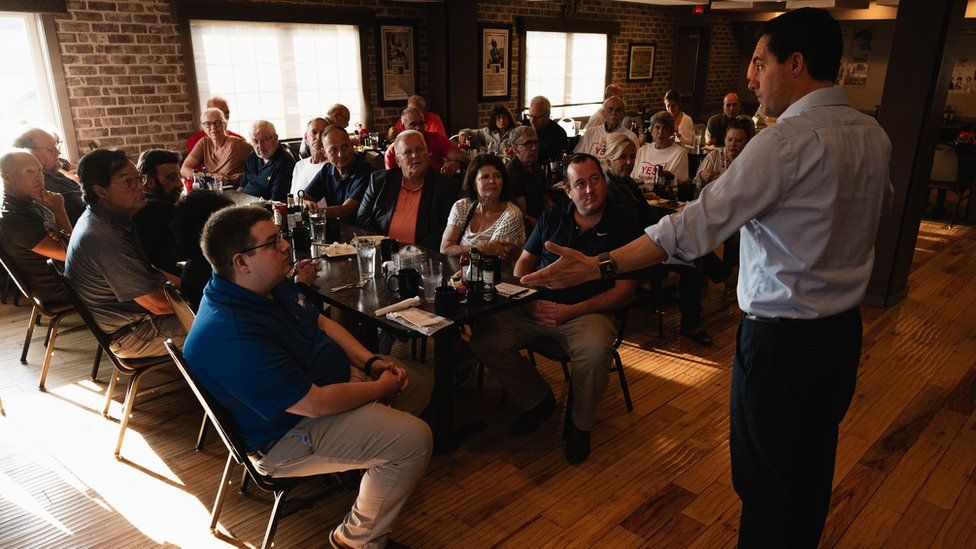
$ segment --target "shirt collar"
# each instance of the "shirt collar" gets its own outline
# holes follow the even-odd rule
[[[286,278],[274,288],[271,293],[275,299],[270,300],[263,296],[256,294],[237,284],[214,273],[207,285],[206,289],[206,293],[211,296],[219,296],[228,302],[243,301],[256,306],[270,310],[276,306],[282,286],[290,283]]]
[[[103,219],[116,226],[124,230],[131,231],[134,227],[133,222],[129,219],[114,212],[99,202],[96,202],[87,206],[93,215]]]
[[[823,106],[849,106],[849,100],[846,90],[840,86],[833,86],[815,90],[806,94],[787,108],[780,116],[777,120],[783,120],[793,116],[797,116],[808,109]]]

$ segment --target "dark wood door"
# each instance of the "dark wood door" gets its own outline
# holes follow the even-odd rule
[[[676,31],[674,53],[671,78],[671,88],[679,92],[682,97],[682,110],[689,113],[696,120],[702,118],[707,68],[709,29],[704,27],[679,26]]]

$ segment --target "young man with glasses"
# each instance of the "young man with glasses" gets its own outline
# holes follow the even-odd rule
[[[49,191],[57,193],[64,197],[65,207],[71,223],[75,224],[85,209],[80,185],[74,180],[62,173],[61,151],[58,146],[59,142],[56,136],[39,128],[32,128],[20,135],[13,143],[14,147],[26,149],[40,162],[44,177],[44,188]]]
[[[167,278],[152,266],[144,251],[132,219],[146,204],[141,175],[123,150],[97,149],[86,154],[79,162],[78,171],[88,208],[79,220],[67,249],[65,273],[78,297],[86,304],[99,327],[112,338],[111,349],[121,358],[161,356],[167,354],[161,340],[168,337],[181,344],[186,334],[162,290]],[[171,280],[178,284],[179,278],[170,276]]]
[[[240,206],[221,209],[206,222],[201,239],[203,251],[215,273],[207,286],[192,330],[183,349],[187,363],[204,387],[231,416],[256,468],[274,477],[296,477],[366,468],[352,511],[330,534],[331,547],[384,547],[404,504],[425,472],[433,448],[430,428],[416,416],[429,404],[434,373],[425,365],[372,354],[341,326],[319,313],[287,278],[291,269],[289,243],[281,239],[268,211],[260,208]]]

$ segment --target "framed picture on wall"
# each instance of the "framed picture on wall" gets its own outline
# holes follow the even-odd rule
[[[499,25],[480,24],[479,29],[479,57],[480,61],[479,80],[479,101],[506,100],[510,98],[511,73],[511,38],[512,32],[510,27]]]
[[[407,21],[380,21],[377,31],[378,95],[379,104],[386,106],[396,105],[405,103],[408,97],[416,93],[417,79],[417,55],[414,24]]]
[[[653,80],[654,74],[654,70],[656,43],[632,43],[629,44],[628,59],[628,81],[648,81]]]

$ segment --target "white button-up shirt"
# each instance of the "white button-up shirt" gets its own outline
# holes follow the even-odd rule
[[[764,317],[819,318],[843,312],[861,303],[872,270],[875,240],[882,212],[888,209],[893,193],[889,177],[890,140],[875,120],[849,107],[846,91],[837,86],[813,91],[791,105],[775,124],[754,137],[724,174],[704,188],[699,199],[688,204],[682,212],[664,218],[645,232],[674,259],[688,261],[706,254],[738,230],[741,236],[738,299],[742,311]]]

